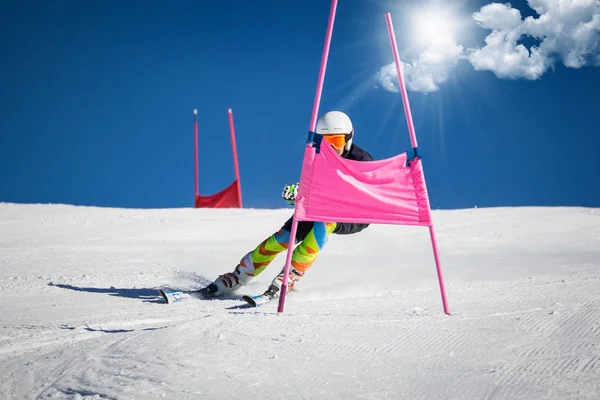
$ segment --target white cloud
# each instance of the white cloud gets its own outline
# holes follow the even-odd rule
[[[522,23],[521,14],[519,10],[510,7],[510,4],[491,3],[481,8],[480,12],[473,14],[473,18],[484,28],[498,30],[510,30],[518,27]]]
[[[409,90],[423,92],[437,91],[440,85],[448,79],[449,74],[461,59],[467,59],[477,71],[490,71],[500,78],[538,80],[551,68],[559,62],[570,68],[580,68],[586,66],[600,66],[600,0],[528,0],[528,5],[540,16],[523,18],[520,11],[509,4],[493,3],[484,6],[472,15],[473,19],[481,28],[492,31],[485,38],[485,45],[480,48],[474,48],[466,50],[454,40],[453,35],[446,32],[428,40],[428,46],[413,59],[402,63],[404,77]],[[376,77],[378,85],[389,91],[398,91],[397,77],[394,63],[381,67]],[[528,48],[518,41],[528,37],[536,39],[537,44]],[[435,17],[429,10],[429,15]],[[438,22],[442,21],[438,16]]]
[[[438,39],[432,42],[428,48],[420,53],[416,60],[410,63],[406,63],[402,62],[402,73],[408,90],[423,92],[431,92],[439,90],[439,85],[447,80],[449,72],[454,69],[462,55],[464,50],[462,46],[458,45],[451,36],[442,39]],[[396,92],[398,91],[398,79],[395,64],[391,63],[382,67],[377,75],[377,82],[386,90]]]
[[[522,35],[521,30],[522,22],[520,11],[512,8],[507,4],[494,3],[482,7],[480,12],[473,14],[473,18],[483,29],[491,29],[492,33],[485,38],[486,45],[482,48],[469,51],[469,60],[476,70],[491,70],[500,78],[519,78],[536,79],[546,71],[547,67],[545,58],[539,54],[539,49],[532,47],[531,52],[521,44],[516,44]]]
[[[529,17],[522,20],[520,12],[507,4],[492,3],[483,7],[472,16],[481,27],[493,31],[485,39],[486,45],[482,48],[469,50],[469,60],[476,70],[488,70],[494,72],[499,78],[513,78],[538,79],[558,61],[571,68],[580,68],[584,66],[600,66],[600,2],[596,0],[529,0],[528,5],[539,14],[539,18]],[[518,44],[518,40],[528,36],[538,39],[541,43],[528,49],[523,45]]]

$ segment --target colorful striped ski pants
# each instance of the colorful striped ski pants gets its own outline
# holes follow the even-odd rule
[[[336,227],[336,223],[324,222],[317,222],[299,221],[295,241],[295,247],[292,254],[291,265],[301,276],[310,268],[320,252],[328,242],[328,238]],[[291,227],[291,217],[281,229],[260,243],[254,250],[249,253],[242,259],[241,264],[244,271],[251,276],[258,276],[274,259],[278,254],[288,249]],[[252,261],[253,268],[245,263],[248,258]]]

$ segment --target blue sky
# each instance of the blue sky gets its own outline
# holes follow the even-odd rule
[[[227,110],[233,108],[244,207],[279,208],[287,206],[279,196],[284,184],[298,181],[311,114],[330,5],[326,0],[274,1],[165,2],[120,1],[86,2],[65,0],[57,1],[4,1],[0,21],[0,105],[0,202],[51,203],[136,208],[192,207],[193,201],[193,109],[199,109],[200,194],[208,195],[223,189],[234,180]],[[349,114],[355,125],[355,141],[379,160],[403,152],[410,146],[401,100],[387,66],[393,61],[384,15],[391,11],[409,89],[409,98],[433,209],[503,206],[600,206],[600,136],[598,126],[598,92],[600,88],[600,6],[592,1],[577,8],[555,7],[550,0],[515,1],[510,6],[483,1],[429,3],[421,1],[339,1],[320,111],[339,109]]]

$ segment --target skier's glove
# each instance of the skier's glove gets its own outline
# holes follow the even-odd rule
[[[290,184],[286,184],[282,192],[282,198],[289,204],[293,206],[295,205],[295,200],[297,195],[299,184],[298,182],[296,185]]]

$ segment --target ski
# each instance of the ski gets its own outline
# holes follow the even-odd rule
[[[211,296],[210,285],[205,288],[198,290],[188,290],[190,291],[169,288],[167,287],[159,288],[158,291],[167,304],[177,303],[191,298],[200,299],[211,299],[216,297]],[[276,286],[272,285],[263,293],[259,295],[244,295],[240,297],[252,307],[260,307],[279,297],[280,289]]]
[[[167,304],[170,304],[182,301],[187,299],[194,298],[203,298],[199,291],[185,291],[167,288],[161,288],[157,290],[163,298]]]
[[[275,298],[271,297],[267,296],[269,295],[261,294],[263,295],[258,295],[252,296],[246,295],[242,296],[242,299],[246,301],[247,303],[253,307],[259,307],[268,303]]]
[[[157,289],[168,305],[169,304],[179,302],[183,300],[191,298],[202,299],[206,299],[215,298],[214,294],[217,290],[216,286],[213,283],[203,288],[196,290],[187,290],[175,289],[168,287],[164,287]]]
[[[203,300],[222,299],[240,300],[240,296],[214,296],[215,289],[213,283],[203,288],[195,290],[186,290],[176,289],[168,287],[164,287],[157,289],[160,295],[165,301],[168,304],[178,303],[184,300],[191,299]]]
[[[263,294],[259,295],[252,296],[246,295],[242,296],[243,301],[244,300],[253,307],[259,307],[268,303],[272,300],[278,298],[280,289],[276,285],[271,285]]]

